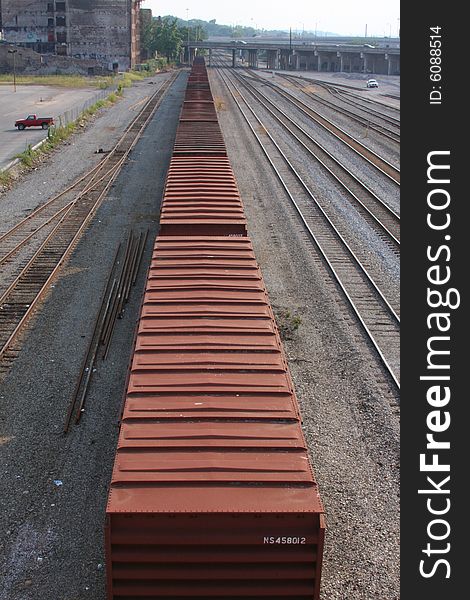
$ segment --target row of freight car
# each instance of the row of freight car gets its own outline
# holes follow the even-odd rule
[[[108,501],[106,520],[107,585],[109,600],[267,599],[318,600],[324,536],[323,511],[301,427],[301,419],[280,336],[247,230],[244,211],[217,118],[204,60],[196,58],[189,77],[161,207],[160,233],[155,242],[137,332]]]

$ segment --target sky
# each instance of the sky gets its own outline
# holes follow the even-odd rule
[[[312,0],[295,0],[292,4],[283,0],[200,0],[194,3],[187,0],[144,0],[141,8],[151,8],[154,16],[173,15],[183,19],[199,19],[208,21],[214,19],[218,24],[251,26],[257,29],[279,29],[301,33],[303,31],[327,31],[341,35],[364,36],[367,27],[367,35],[381,37],[388,36],[397,37],[400,24],[400,0],[339,0],[316,2]]]

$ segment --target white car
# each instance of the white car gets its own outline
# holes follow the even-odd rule
[[[374,79],[369,79],[367,82],[367,87],[370,88],[378,88],[378,82]]]

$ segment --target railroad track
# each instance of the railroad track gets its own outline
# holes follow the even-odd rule
[[[398,144],[400,141],[400,121],[394,118],[367,107],[357,105],[355,102],[346,97],[338,90],[333,91],[335,88],[327,88],[328,92],[332,94],[341,102],[351,105],[358,110],[366,113],[366,115],[359,114],[326,99],[313,92],[308,91],[307,87],[299,78],[288,75],[279,75],[280,78],[294,85],[311,100],[341,114],[346,116],[352,120],[369,129]],[[382,122],[392,126],[383,125]]]
[[[122,155],[112,154],[66,189],[40,206],[0,236],[0,267],[2,271],[2,281],[0,285],[0,294],[3,294],[8,285],[15,279],[46,238],[64,215],[80,197],[89,193],[108,177],[112,176],[114,170],[118,168]]]
[[[382,102],[376,98],[372,99],[359,95],[354,92],[362,92],[365,90],[356,86],[349,85],[336,82],[332,84],[325,81],[306,77],[299,75],[293,76],[292,76],[309,83],[313,83],[323,87],[334,94],[343,92],[344,94],[367,104],[376,106],[381,106],[392,112],[399,113],[400,109],[387,103]],[[400,99],[400,95],[386,94],[380,94],[382,95],[396,99]]]
[[[64,435],[68,432],[73,422],[78,423],[85,410],[85,402],[99,356],[104,361],[107,357],[117,319],[122,317],[123,312],[131,291],[131,287],[135,285],[148,235],[148,231],[139,235],[132,231],[128,235],[126,245],[120,244],[117,250],[111,271],[102,296],[101,305],[96,317],[92,336],[75,387],[67,412],[63,429]]]
[[[305,238],[314,246],[330,271],[365,333],[395,385],[399,388],[399,349],[400,319],[398,313],[398,306],[393,306],[368,273],[367,269],[361,262],[310,190],[292,164],[228,76],[219,69],[219,74],[233,99],[284,189],[290,201],[292,209],[300,221]],[[257,132],[260,128],[264,131],[261,137]],[[246,104],[244,108],[240,101]]]
[[[394,211],[360,180],[351,170],[347,168],[334,156],[330,153],[316,140],[266,96],[247,82],[246,78],[240,77],[235,72],[231,74],[264,108],[276,122],[280,124],[301,146],[304,151],[321,165],[341,187],[346,193],[352,203],[365,219],[391,247],[397,253],[400,245],[400,216]],[[267,127],[264,121],[262,126]]]
[[[376,114],[381,118],[386,120],[400,129],[401,123],[399,116],[393,116],[400,114],[400,109],[380,102],[363,97],[350,91],[339,89],[329,86],[327,88],[328,92],[341,98],[341,100],[357,108],[360,108],[372,114]],[[381,111],[376,110],[377,105],[384,107],[384,109],[393,114],[387,114]]]
[[[0,267],[2,271],[2,287],[0,291],[0,372],[7,370],[19,351],[12,346],[32,312],[49,288],[50,284],[70,254],[119,173],[129,154],[157,109],[166,92],[179,74],[175,73],[152,95],[137,116],[126,129],[119,141],[100,164],[96,166],[60,194],[56,195],[9,230],[0,235]]]
[[[350,102],[357,101],[357,105],[366,105],[366,109],[378,114],[380,116],[386,116],[392,120],[392,122],[399,124],[400,122],[399,118],[374,110],[378,107],[382,107],[391,113],[397,114],[401,113],[399,108],[380,101],[375,98],[373,99],[368,98],[353,92],[358,91],[364,91],[352,86],[336,83],[333,85],[321,80],[300,76],[288,75],[287,77],[304,82],[308,84],[314,84],[323,88],[333,95],[338,96],[350,98]],[[374,109],[370,109],[370,105],[374,107]],[[390,96],[392,97],[399,98],[395,96]]]
[[[318,125],[348,147],[355,153],[398,186],[400,185],[400,172],[399,168],[386,160],[365,146],[355,138],[310,107],[294,95],[280,88],[266,79],[255,75],[255,79],[259,78],[263,84],[272,89],[280,96],[294,106]]]

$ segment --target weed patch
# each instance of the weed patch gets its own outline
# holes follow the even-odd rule
[[[293,314],[287,309],[276,309],[276,320],[281,337],[284,340],[288,340],[293,339],[294,334],[298,329],[301,323],[301,318],[297,315]]]

